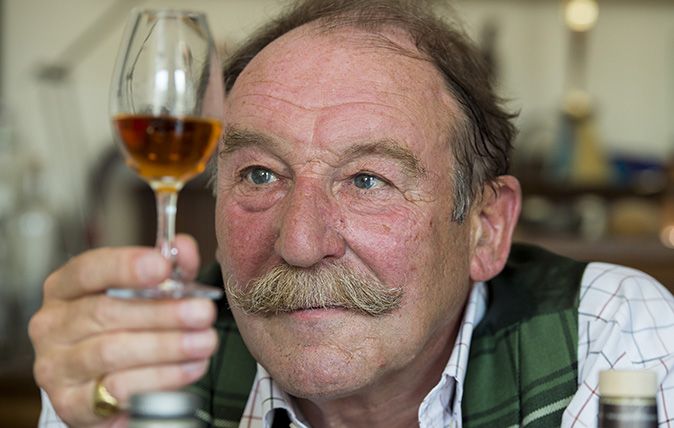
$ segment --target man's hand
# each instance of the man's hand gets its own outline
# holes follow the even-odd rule
[[[170,266],[156,250],[146,248],[112,248],[92,250],[74,258],[47,278],[44,285],[44,303],[29,324],[29,332],[36,354],[34,372],[36,381],[47,393],[59,416],[70,426],[115,426],[125,418],[122,414],[104,421],[93,413],[93,394],[98,378],[124,408],[132,394],[139,392],[180,388],[195,381],[206,372],[209,358],[217,347],[217,336],[212,326],[216,315],[213,302],[203,299],[163,300],[125,300],[108,297],[105,293],[108,288],[137,288],[154,286],[170,275]],[[192,239],[182,236],[178,240],[180,269],[186,278],[193,278],[199,264],[197,247]]]

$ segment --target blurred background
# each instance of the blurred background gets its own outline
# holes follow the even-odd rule
[[[460,0],[454,5],[466,28],[480,46],[491,67],[493,79],[511,109],[520,111],[513,173],[523,182],[524,206],[517,237],[581,259],[617,262],[645,270],[670,288],[674,288],[674,0]],[[275,0],[58,0],[0,0],[0,425],[11,427],[36,426],[40,397],[31,377],[32,351],[26,335],[26,322],[40,303],[41,283],[51,269],[87,248],[104,245],[153,244],[155,229],[155,205],[150,189],[125,168],[113,144],[107,114],[109,82],[125,18],[132,7],[170,7],[206,10],[215,37],[224,50],[232,48],[259,24],[279,12],[286,2]],[[193,234],[200,241],[203,262],[212,261],[215,242],[212,231],[213,201],[202,177],[189,184],[180,197],[177,230]]]

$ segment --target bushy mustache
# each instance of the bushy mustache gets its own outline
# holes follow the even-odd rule
[[[403,295],[402,288],[388,288],[375,278],[366,277],[343,266],[333,264],[310,268],[300,268],[284,264],[275,267],[262,276],[252,280],[242,288],[231,277],[224,283],[230,305],[250,314],[267,316],[304,309],[329,308],[337,307],[372,316],[381,315],[392,311],[400,306]]]

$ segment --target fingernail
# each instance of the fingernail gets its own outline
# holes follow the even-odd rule
[[[210,322],[212,317],[211,315],[212,309],[208,306],[212,303],[193,299],[182,302],[179,308],[179,312],[180,316],[187,326],[192,327],[203,327]]]
[[[182,368],[185,372],[190,373],[198,373],[203,372],[208,364],[208,360],[204,361],[194,362],[184,364],[183,363]]]
[[[161,280],[165,274],[165,262],[161,255],[153,252],[150,252],[139,258],[136,264],[136,271],[138,276],[141,281]]]
[[[183,339],[183,345],[190,356],[206,356],[214,349],[216,342],[216,337],[212,330],[207,330],[207,331],[191,333],[186,334]]]

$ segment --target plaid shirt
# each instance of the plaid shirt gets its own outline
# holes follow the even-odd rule
[[[578,357],[579,389],[566,409],[563,419],[563,427],[596,427],[598,408],[598,375],[600,370],[615,369],[647,369],[655,371],[660,382],[657,398],[659,427],[674,427],[674,296],[654,279],[636,270],[603,263],[594,263],[589,265],[583,277],[579,310]]]
[[[578,312],[578,343],[577,347],[578,369],[578,389],[571,399],[557,404],[563,411],[562,427],[596,427],[598,420],[598,371],[611,368],[622,369],[650,369],[656,372],[661,385],[657,394],[659,427],[674,427],[674,297],[655,280],[636,270],[604,263],[590,263],[582,276]],[[421,428],[462,427],[461,402],[473,328],[484,316],[487,299],[484,284],[480,283],[471,292],[467,308],[449,361],[438,385],[431,390],[419,408],[419,424]],[[281,409],[289,412],[291,427],[309,427],[293,406],[287,395],[276,386],[264,369],[259,367],[241,422],[237,423],[211,418],[206,414],[199,415],[217,427],[243,427],[271,428],[275,411]],[[55,414],[47,398],[43,395],[44,405],[39,427],[66,427]],[[534,418],[559,409],[542,409],[541,414],[530,416]],[[521,422],[526,425],[536,419]]]

